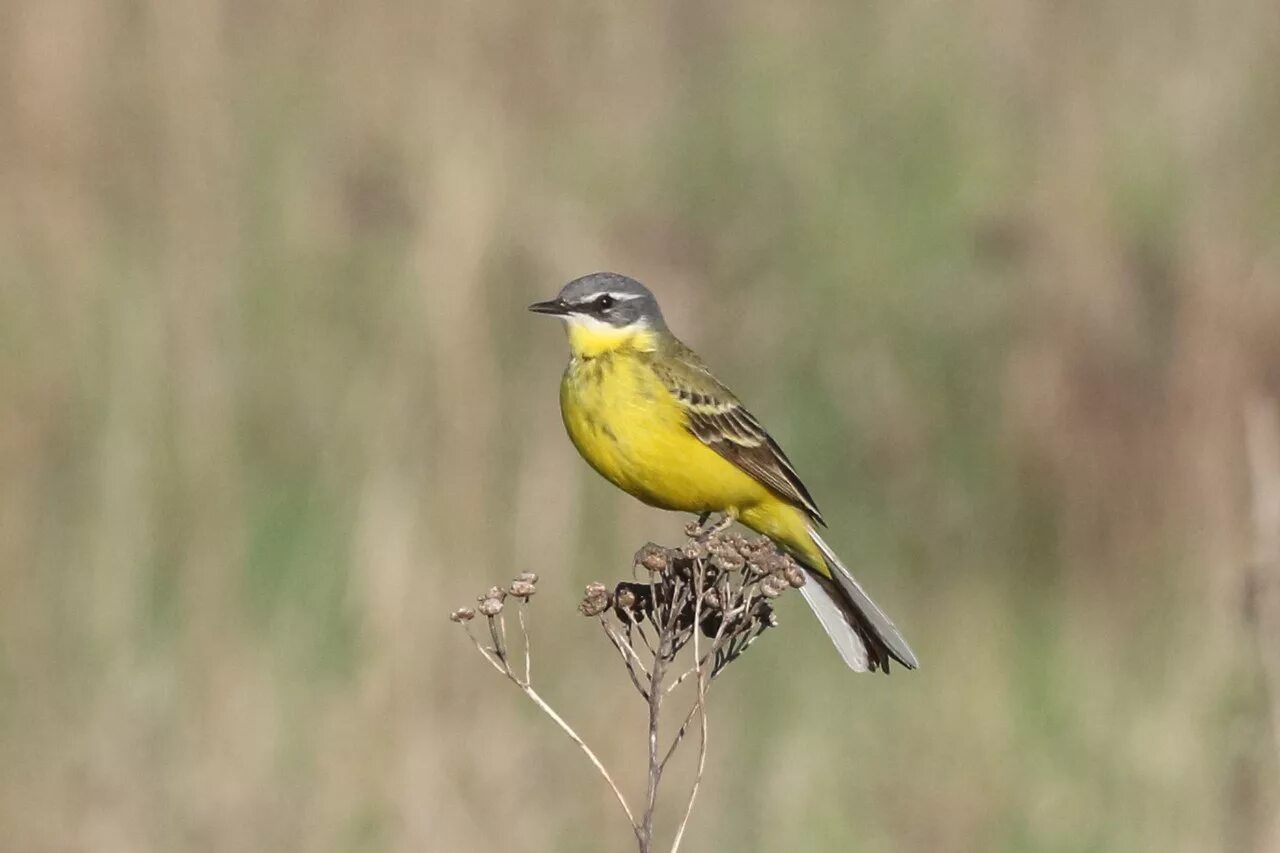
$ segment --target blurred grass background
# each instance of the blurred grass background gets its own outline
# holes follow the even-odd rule
[[[782,440],[833,524],[832,540],[912,640],[924,669],[890,678],[848,676],[799,602],[717,690],[709,771],[689,850],[1029,851],[1277,851],[1280,792],[1267,692],[1241,592],[1252,538],[1240,412],[1250,399],[1280,393],[1280,7],[1264,0],[707,3],[326,2],[221,0],[9,0],[0,18],[0,851],[624,851],[632,839],[581,756],[482,664],[444,615],[491,583],[528,569],[545,577],[535,611],[535,678],[626,779],[641,780],[643,718],[602,640],[571,608],[583,582],[619,576],[644,540],[676,541],[685,522],[617,495],[578,459],[561,431],[555,390],[565,353],[560,329],[523,311],[577,274],[615,268],[654,287],[675,330],[698,349]]]

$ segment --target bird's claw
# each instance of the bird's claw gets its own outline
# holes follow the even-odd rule
[[[692,539],[705,540],[724,532],[732,526],[734,520],[730,515],[724,514],[713,523],[707,524],[713,513],[707,512],[701,514],[697,520],[686,525],[686,534]]]

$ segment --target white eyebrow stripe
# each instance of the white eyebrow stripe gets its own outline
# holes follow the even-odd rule
[[[594,302],[603,296],[607,296],[618,302],[625,301],[632,301],[643,298],[641,294],[617,292],[602,292],[580,301],[570,304],[574,309],[588,309],[592,307]]]

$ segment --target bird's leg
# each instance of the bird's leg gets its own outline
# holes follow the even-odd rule
[[[687,531],[691,538],[706,539],[726,531],[733,523],[733,518],[728,513],[724,514],[713,524],[708,525],[709,520],[713,514],[710,510],[701,514],[695,524],[690,525]]]
[[[709,510],[700,514],[696,521],[691,522],[686,525],[685,530],[686,535],[692,539],[700,539],[704,537],[707,523],[712,514]]]
[[[734,524],[734,518],[728,514],[723,514],[720,519],[713,524],[706,532],[707,537],[715,536],[728,530]]]

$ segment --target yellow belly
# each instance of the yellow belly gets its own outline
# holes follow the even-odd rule
[[[699,440],[686,426],[686,413],[660,380],[641,359],[604,355],[589,359],[574,359],[565,373],[561,388],[561,409],[568,435],[582,456],[601,476],[647,504],[664,509],[696,513],[723,512],[791,549],[808,564],[825,574],[825,563],[808,534],[809,521],[803,510],[789,503]]]
[[[737,516],[742,510],[774,498],[768,489],[696,438],[686,427],[685,412],[655,374],[640,359],[612,356],[572,361],[561,385],[561,407],[568,435],[585,460],[606,479],[644,502],[665,509],[692,512],[727,512]]]

